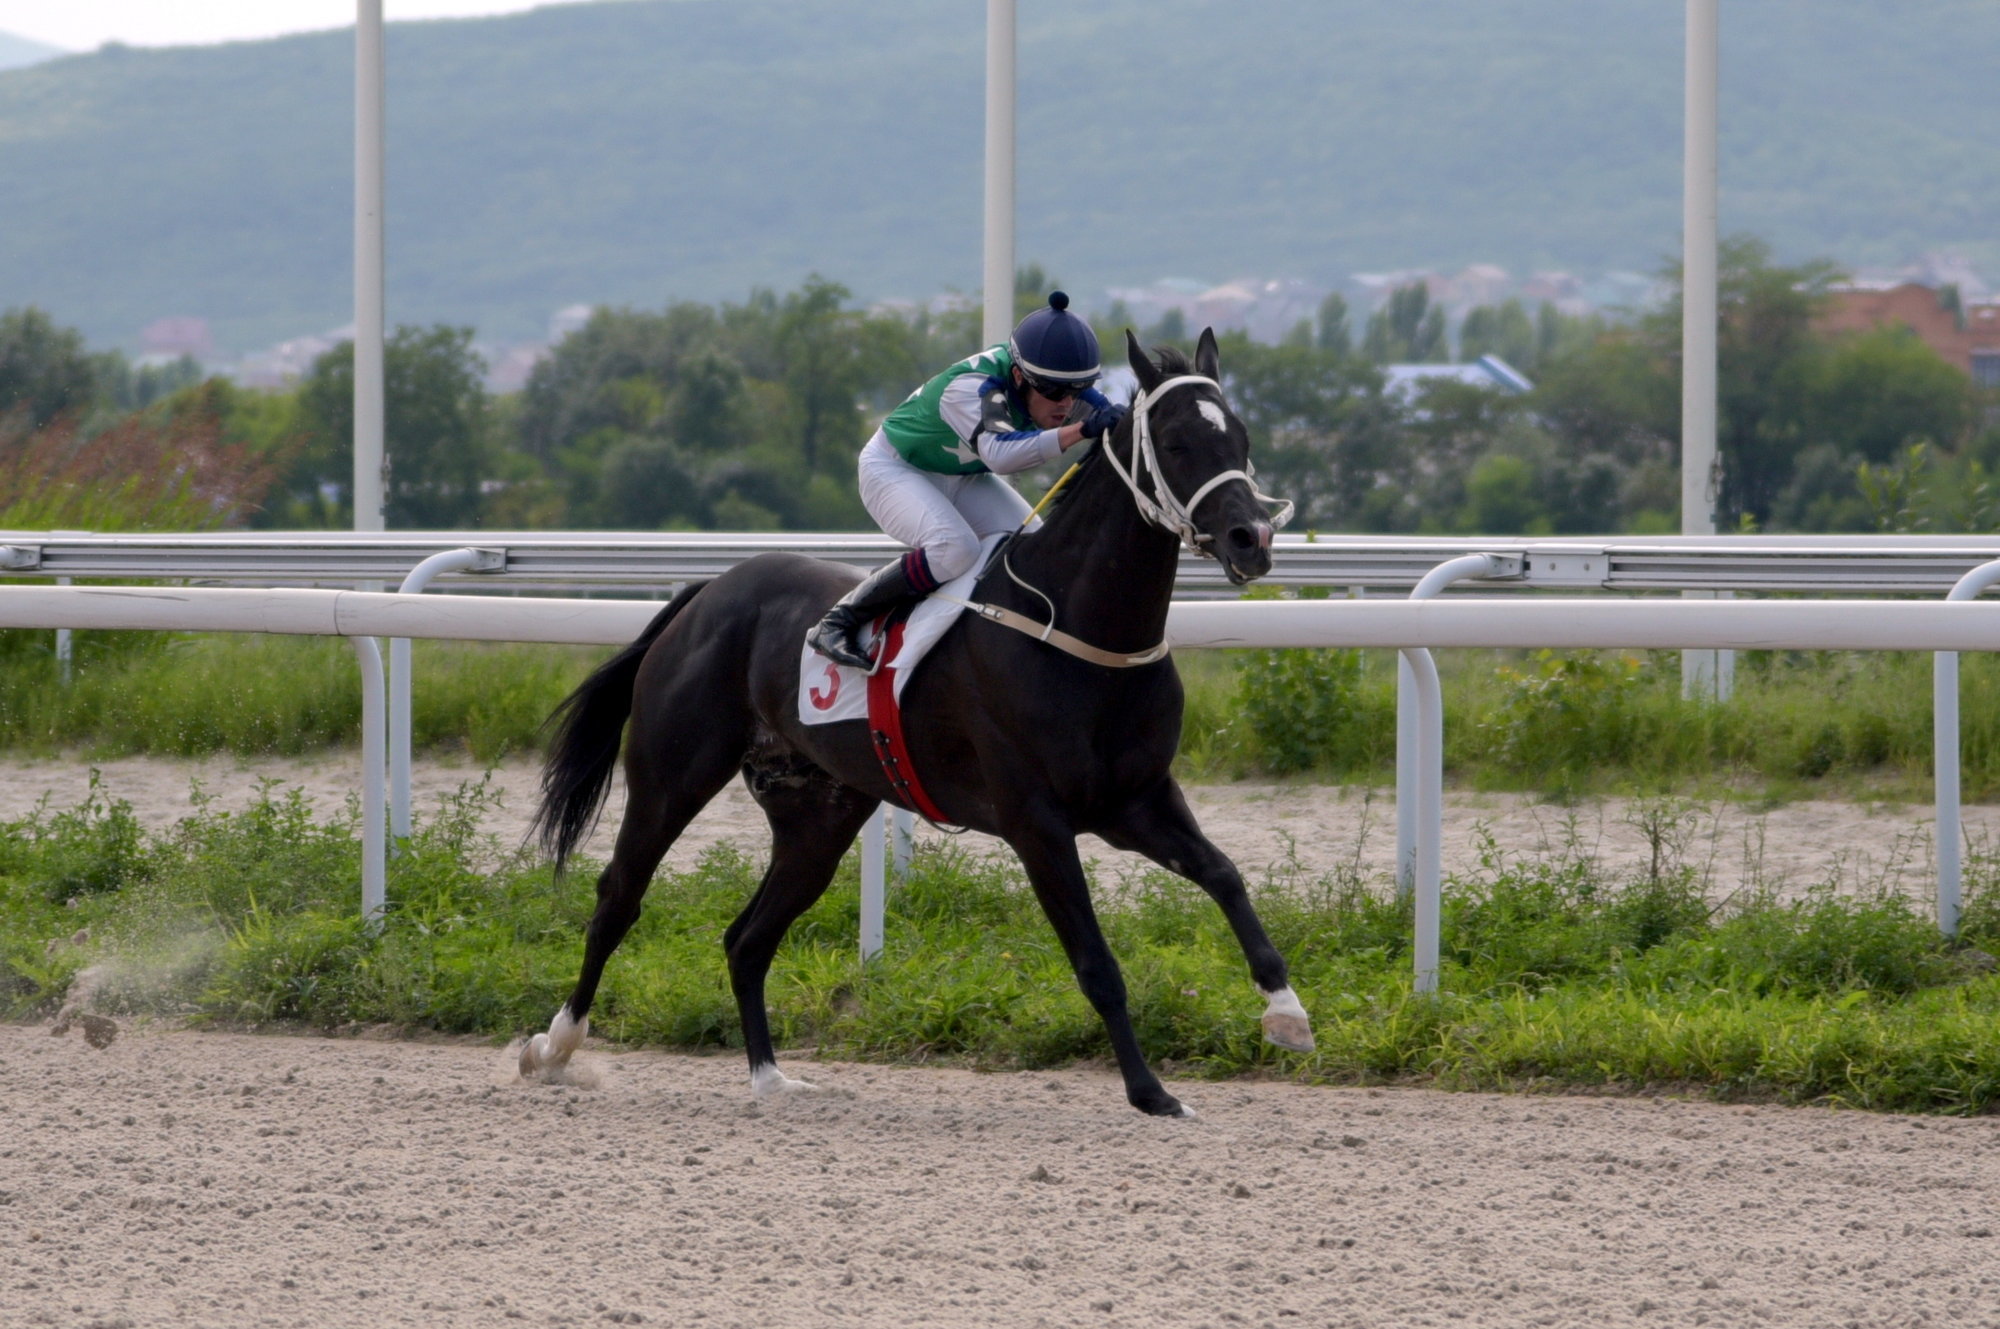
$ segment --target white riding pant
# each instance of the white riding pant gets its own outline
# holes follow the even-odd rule
[[[867,511],[890,537],[924,552],[932,575],[942,584],[973,569],[982,538],[1014,529],[1028,516],[1032,508],[1005,480],[989,472],[948,476],[923,470],[903,459],[879,430],[859,454],[858,471],[860,496]]]

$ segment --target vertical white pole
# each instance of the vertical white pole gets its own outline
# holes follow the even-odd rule
[[[1718,0],[1686,0],[1684,127],[1684,163],[1683,362],[1681,480],[1682,534],[1715,535],[1717,434],[1718,206],[1717,202]],[[1683,651],[1683,695],[1727,699],[1725,675],[1731,673],[1716,650]]]
[[[353,485],[355,531],[384,530],[384,321],[385,317],[384,238],[384,49],[382,0],[357,0],[355,114],[354,303],[355,307]]]
[[[882,804],[871,813],[862,830],[861,851],[860,951],[863,961],[875,958],[883,950],[885,929],[885,813],[888,805]]]
[[[55,631],[55,657],[58,669],[58,682],[64,687],[68,687],[72,681],[73,669],[73,641],[71,629],[60,628]],[[66,576],[55,578],[58,586],[73,585],[73,579]]]
[[[412,650],[409,638],[390,639],[388,724],[389,813],[392,846],[399,855],[412,830]],[[438,574],[482,566],[481,551],[465,548],[435,553],[419,563],[406,576],[398,589],[401,594],[420,594]]]
[[[383,663],[378,641],[372,637],[349,638],[360,668],[363,686],[362,739],[362,805],[363,827],[362,875],[362,914],[371,927],[378,923],[384,911],[386,896],[386,782],[384,766],[386,739],[386,688]]]
[[[913,832],[914,814],[907,809],[893,808],[891,816],[891,852],[894,876],[899,883],[907,883],[910,862],[913,854]]]
[[[1414,781],[1420,827],[1415,853],[1413,990],[1421,995],[1437,991],[1441,935],[1441,774],[1434,779],[1425,771]],[[1433,658],[1427,649],[1406,651],[1413,679],[1420,750],[1427,749],[1418,765],[1434,762],[1441,754],[1443,728],[1441,686]],[[1436,749],[1430,748],[1435,735]]]
[[[1962,901],[1961,761],[1958,653],[1935,652],[1933,681],[1935,834],[1937,861],[1937,913],[1940,930],[1947,936],[1957,935]],[[1948,594],[1948,600],[1972,600],[2000,581],[2000,559],[1977,566],[1962,577]]]
[[[1015,264],[1016,28],[1015,0],[987,0],[985,187],[982,346],[1005,343],[1013,327],[1014,271]]]
[[[1410,661],[1411,651],[1401,651],[1397,658],[1396,799],[1397,840],[1394,872],[1398,901],[1406,899],[1414,888],[1416,868],[1416,847],[1420,833],[1418,784],[1420,777],[1419,743],[1420,720],[1416,678]]]
[[[1934,653],[1934,766],[1935,838],[1937,873],[1937,917],[1941,932],[1948,937],[1957,935],[1961,901],[1961,818],[1959,680],[1957,652]]]

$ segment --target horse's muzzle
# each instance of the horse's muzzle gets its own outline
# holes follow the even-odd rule
[[[1240,585],[1260,578],[1270,571],[1272,564],[1271,546],[1274,531],[1269,523],[1260,520],[1231,526],[1217,543],[1219,560],[1231,582]]]

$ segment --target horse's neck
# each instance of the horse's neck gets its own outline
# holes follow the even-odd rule
[[[1010,559],[1016,575],[1048,596],[1056,608],[1057,626],[1105,650],[1138,652],[1161,641],[1178,564],[1178,542],[1173,536],[1145,522],[1109,459],[1097,457],[1073,483],[1076,490],[1060,500],[1040,530],[1017,541]],[[1007,582],[1010,600],[1040,620],[1048,611],[1036,597]],[[1129,452],[1129,439],[1121,441],[1121,461]]]

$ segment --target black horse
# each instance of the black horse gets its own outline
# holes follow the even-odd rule
[[[560,866],[593,822],[612,777],[624,724],[627,807],[611,861],[600,877],[579,980],[549,1029],[523,1046],[522,1074],[558,1071],[581,1042],[604,965],[633,922],[657,865],[682,830],[739,770],[768,817],[773,837],[771,864],[753,896],[723,941],[756,1095],[807,1087],[777,1069],[763,996],[767,970],[788,927],[819,898],[873,807],[886,800],[909,806],[885,775],[863,721],[804,726],[796,714],[802,637],[854,580],[850,569],[793,555],[762,555],[678,594],[641,635],[563,701],[535,825]],[[1002,837],[1017,853],[1087,997],[1105,1024],[1132,1105],[1155,1115],[1191,1115],[1148,1067],[1131,1025],[1123,979],[1094,913],[1075,838],[1088,831],[1196,882],[1219,903],[1267,1000],[1263,1031],[1276,1045],[1309,1051],[1311,1028],[1234,866],[1200,831],[1169,768],[1179,740],[1184,692],[1170,657],[1132,668],[1106,668],[969,612],[937,644],[902,696],[910,756],[935,805],[950,821]],[[1269,572],[1272,528],[1247,475],[1248,434],[1222,398],[1213,332],[1203,332],[1193,363],[1168,348],[1149,359],[1128,332],[1128,358],[1142,390],[1125,422],[1084,464],[1041,528],[1012,541],[1011,577],[996,565],[981,581],[977,598],[1045,622],[1052,601],[1059,628],[1105,651],[1139,655],[1162,643],[1181,537],[1205,547],[1238,584]],[[1178,536],[1147,518],[1182,506],[1193,514]],[[1153,465],[1155,493],[1141,495]]]

